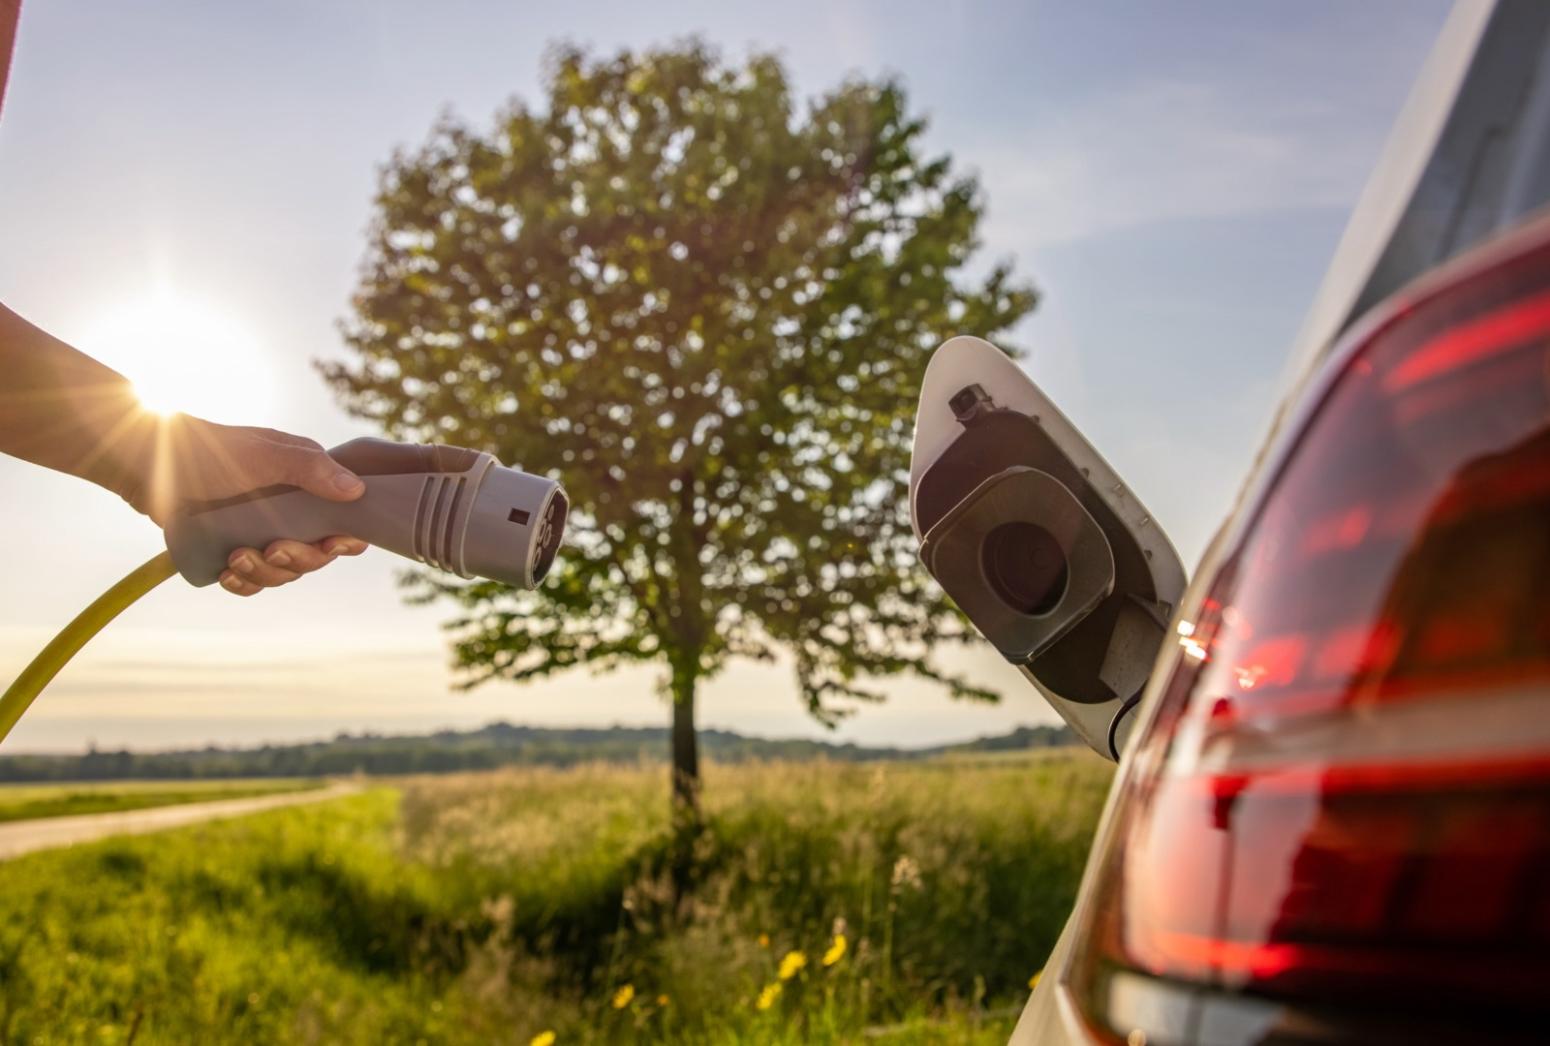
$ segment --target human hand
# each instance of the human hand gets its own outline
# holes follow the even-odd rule
[[[146,463],[136,471],[139,482],[123,493],[133,506],[164,527],[179,510],[195,503],[220,499],[275,485],[291,485],[331,501],[353,501],[364,493],[365,485],[358,477],[332,459],[316,441],[269,429],[222,425],[181,414],[155,419],[148,434],[149,448],[135,456]],[[239,548],[232,551],[219,583],[229,591],[245,597],[289,582],[318,569],[342,555],[357,556],[368,546],[357,538],[337,534],[314,544],[286,539],[277,540],[264,549]]]

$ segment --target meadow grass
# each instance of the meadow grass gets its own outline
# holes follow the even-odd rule
[[[54,784],[0,784],[0,823],[48,817],[122,811],[223,799],[231,799],[294,792],[321,787],[322,781],[305,779],[233,779],[229,780],[114,782],[74,782]]]
[[[590,766],[566,770],[512,770],[411,780],[336,801],[21,858],[0,867],[0,1041],[477,1043],[584,1042],[1003,1042],[1068,910],[1108,779],[1108,766],[1082,753],[1052,758],[972,764],[774,764],[708,768],[704,828],[694,839],[694,885],[687,902],[676,902],[670,872],[674,842],[664,769]]]

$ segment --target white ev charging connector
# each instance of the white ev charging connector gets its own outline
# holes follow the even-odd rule
[[[348,534],[399,554],[462,576],[487,578],[530,589],[541,581],[552,564],[563,533],[569,503],[559,483],[500,465],[490,453],[440,445],[403,444],[369,437],[354,440],[328,451],[333,459],[363,479],[367,492],[351,502],[331,502],[290,486],[266,488],[230,498],[186,507],[166,527],[167,547],[177,571],[194,586],[210,585],[226,569],[229,552],[238,547],[262,548],[281,537],[313,543],[335,534]]]

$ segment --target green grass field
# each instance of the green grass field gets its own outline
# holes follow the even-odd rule
[[[784,764],[710,768],[691,902],[672,904],[666,770],[599,767],[422,778],[343,799],[225,822],[22,857],[0,870],[0,1042],[164,1042],[471,1043],[590,1042],[1003,1042],[1066,916],[1109,776],[1107,764],[1082,753],[1050,758],[965,764]]]
[[[322,781],[299,779],[236,779],[199,781],[90,782],[40,785],[0,785],[0,823],[46,817],[109,812],[292,792],[321,787]]]

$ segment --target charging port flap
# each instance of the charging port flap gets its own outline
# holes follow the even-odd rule
[[[1035,685],[1051,704],[1096,751],[1116,759],[1125,732],[1121,724],[1144,685],[1186,581],[1178,556],[1147,510],[1084,437],[1007,354],[978,338],[956,337],[933,355],[923,382],[911,468],[911,517],[927,569],[981,633]]]

